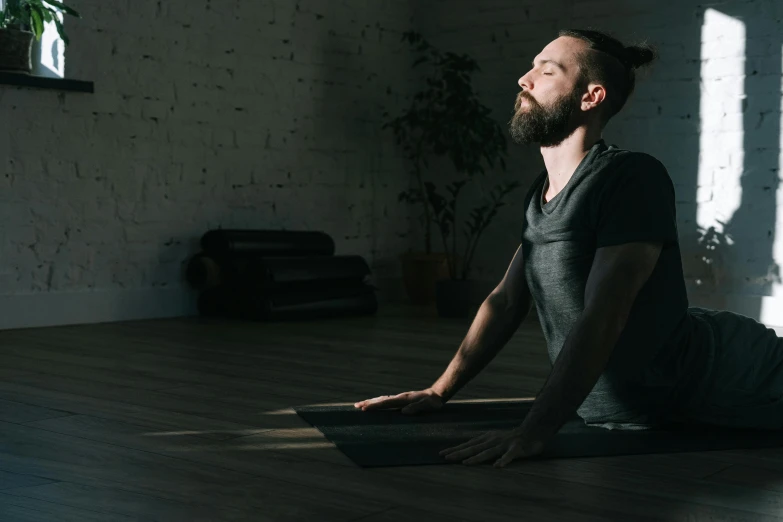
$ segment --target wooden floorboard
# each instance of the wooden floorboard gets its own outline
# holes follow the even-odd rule
[[[377,316],[287,323],[256,323],[198,318],[186,318],[0,331],[0,522],[35,521],[333,521],[338,522],[581,521],[764,521],[783,520],[783,449],[753,450],[520,462],[500,471],[488,466],[422,466],[363,469],[354,464],[292,410],[295,405],[345,403],[429,385],[444,369],[470,326],[468,321],[439,319],[431,309],[385,306]],[[529,398],[540,389],[550,370],[541,329],[533,318],[516,333],[505,350],[455,398]]]
[[[130,522],[147,522],[151,520],[108,512],[97,511],[93,509],[81,509],[62,504],[44,501],[38,499],[16,495],[10,495],[0,492],[0,519],[4,522]]]

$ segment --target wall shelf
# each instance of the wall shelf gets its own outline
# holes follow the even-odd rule
[[[44,77],[21,73],[5,71],[0,71],[0,85],[8,85],[64,91],[94,93],[94,83],[90,81]]]

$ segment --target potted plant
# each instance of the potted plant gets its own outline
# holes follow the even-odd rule
[[[80,18],[80,14],[70,7],[56,0],[6,0],[4,9],[0,10],[0,70],[30,73],[32,69],[32,51],[33,39],[40,40],[44,30],[44,23],[54,22],[63,43],[67,46],[69,41],[58,15],[62,12]]]
[[[417,32],[407,32],[401,37],[413,47],[418,56],[412,67],[427,65],[431,68],[424,88],[414,95],[410,106],[400,115],[386,122],[383,127],[393,129],[396,143],[401,146],[411,165],[412,187],[399,194],[399,200],[418,206],[424,235],[424,251],[407,252],[401,256],[403,277],[408,295],[413,302],[424,304],[436,299],[436,281],[446,279],[455,279],[456,247],[433,251],[432,238],[432,225],[436,222],[441,229],[425,175],[432,157],[445,157],[450,160],[456,172],[466,179],[484,173],[484,166],[494,167],[496,162],[505,170],[506,142],[502,128],[490,115],[491,111],[481,103],[472,86],[471,75],[480,69],[477,63],[467,55],[442,52],[431,45]]]
[[[500,208],[505,204],[503,200],[521,185],[518,181],[500,183],[494,186],[490,193],[490,201],[479,205],[472,209],[470,217],[463,226],[464,244],[462,256],[458,256],[457,227],[458,220],[457,203],[461,190],[469,180],[462,179],[448,184],[446,189],[450,197],[448,199],[439,194],[434,183],[425,183],[429,202],[434,211],[433,215],[447,253],[449,276],[436,282],[436,304],[439,315],[443,317],[468,317],[474,302],[478,300],[472,282],[469,278],[473,258],[481,236],[497,214]]]

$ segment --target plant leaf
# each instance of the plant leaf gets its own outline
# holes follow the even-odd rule
[[[32,23],[32,28],[37,40],[40,40],[44,30],[44,26],[41,14],[37,6],[30,6],[30,15]]]
[[[77,11],[61,2],[54,0],[41,0],[44,2],[55,7],[72,16],[79,18],[81,18],[81,16]]]

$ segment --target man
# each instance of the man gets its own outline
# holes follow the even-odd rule
[[[525,198],[525,219],[521,243],[502,281],[484,302],[460,348],[442,376],[429,389],[357,402],[358,409],[400,408],[405,415],[438,409],[490,362],[526,318],[534,298],[554,368],[522,424],[512,431],[487,433],[441,454],[470,465],[492,460],[501,467],[518,458],[536,455],[575,412],[588,424],[613,429],[645,429],[670,422],[697,422],[740,427],[783,428],[783,340],[762,324],[735,313],[688,307],[677,231],[674,186],[664,166],[652,156],[607,146],[601,138],[603,127],[623,107],[635,84],[635,69],[654,60],[653,50],[642,46],[627,47],[601,32],[568,30],[544,48],[522,79],[509,132],[517,143],[539,143],[546,169],[534,182]]]

